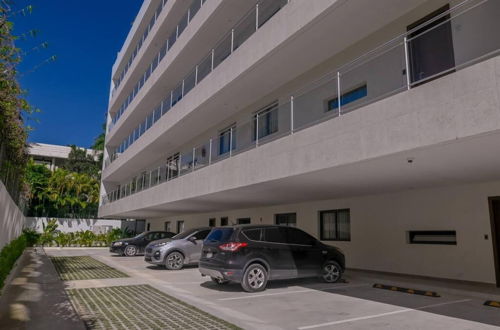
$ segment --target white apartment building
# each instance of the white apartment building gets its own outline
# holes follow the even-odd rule
[[[396,273],[500,285],[500,19],[500,0],[145,0],[113,67],[99,217],[147,219],[147,228],[175,231],[197,226],[249,223],[276,223],[296,226],[345,251],[347,268]]]
[[[40,164],[45,165],[52,171],[53,171],[63,165],[69,157],[71,151],[71,147],[67,146],[55,145],[51,144],[39,143],[30,143],[29,145],[28,152],[30,156],[36,164]],[[97,160],[99,155],[103,152],[91,149],[81,148],[77,147],[80,149],[84,149],[88,155],[92,156]]]

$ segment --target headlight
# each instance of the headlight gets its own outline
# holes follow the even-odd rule
[[[164,246],[168,244],[168,242],[160,242],[162,243],[158,243],[153,246],[155,247],[159,247]]]
[[[117,246],[119,246],[123,245],[123,242],[116,242],[112,245]]]

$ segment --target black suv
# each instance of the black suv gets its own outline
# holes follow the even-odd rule
[[[133,256],[144,253],[145,248],[150,242],[161,239],[170,238],[176,235],[175,233],[163,231],[150,231],[148,232],[144,232],[132,238],[127,238],[118,240],[111,243],[109,251],[113,253],[116,253],[127,256]]]
[[[203,276],[210,276],[214,282],[221,285],[233,281],[240,283],[243,289],[248,292],[264,291],[268,280],[322,276],[324,281],[331,283],[339,281],[345,268],[345,257],[339,249],[324,244],[300,229],[290,227],[271,225],[239,225],[237,226],[217,227],[212,230],[205,240],[199,265],[199,270]]]

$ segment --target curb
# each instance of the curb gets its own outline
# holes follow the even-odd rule
[[[405,288],[395,286],[379,284],[374,284],[373,287],[374,288],[387,290],[401,292],[411,294],[421,295],[431,297],[441,297],[439,294],[433,291],[420,290]]]
[[[485,306],[500,308],[500,302],[496,301],[493,301],[489,300],[484,303]]]

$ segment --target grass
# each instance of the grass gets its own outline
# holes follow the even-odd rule
[[[127,329],[131,328],[150,329],[239,329],[238,327],[198,309],[166,294],[148,285],[131,285],[129,286],[120,286],[96,288],[74,289],[69,289],[68,294],[77,312],[85,323],[88,329]]]
[[[128,275],[109,266],[89,256],[75,256],[71,257],[50,257],[50,258],[56,269],[62,281],[97,279],[118,278],[128,277]]]

